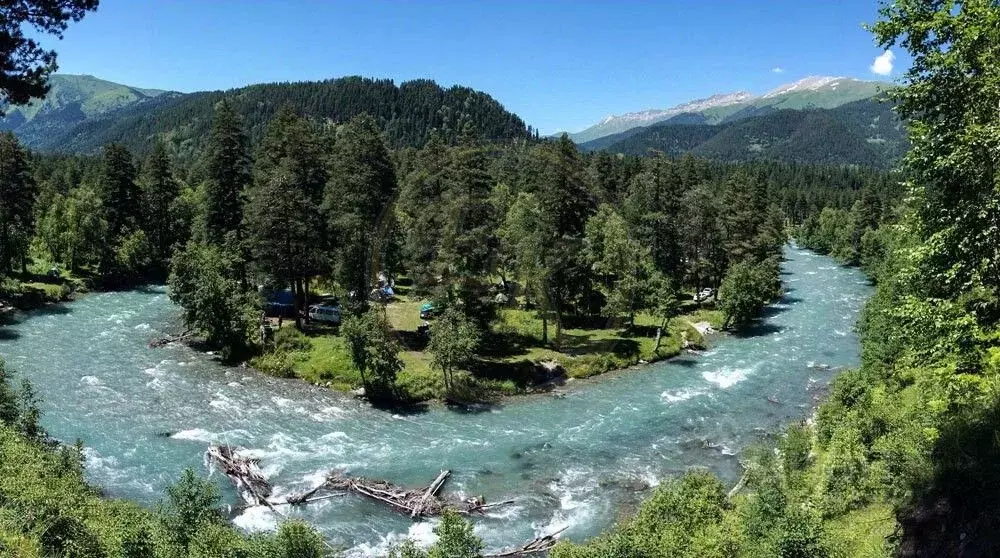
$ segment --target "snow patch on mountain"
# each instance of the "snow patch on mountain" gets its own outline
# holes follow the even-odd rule
[[[697,112],[711,108],[741,103],[754,98],[752,93],[745,91],[738,91],[733,93],[717,94],[712,96],[683,103],[667,109],[648,109],[641,111],[627,113],[620,115],[609,115],[602,119],[598,125],[604,125],[618,120],[638,122],[644,122],[662,120],[668,117],[688,112]]]
[[[763,95],[761,98],[771,98],[795,92],[808,91],[815,91],[825,87],[829,87],[835,90],[841,81],[860,81],[841,76],[839,77],[827,76],[809,76],[793,83],[783,85]]]

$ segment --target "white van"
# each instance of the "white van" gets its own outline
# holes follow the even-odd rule
[[[339,306],[334,306],[318,304],[309,307],[308,315],[311,320],[335,325],[339,325],[341,321],[341,310]]]

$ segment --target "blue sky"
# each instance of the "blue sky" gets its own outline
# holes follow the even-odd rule
[[[710,0],[677,2],[629,1],[417,1],[222,0],[102,0],[98,11],[70,28],[57,47],[61,72],[89,74],[128,85],[184,91],[231,88],[258,82],[311,80],[351,75],[405,79],[430,78],[444,85],[460,84],[486,91],[544,133],[584,128],[608,114],[668,106],[720,92],[747,90],[758,93],[808,75],[841,75],[867,79],[895,79],[905,62],[897,51],[889,75],[873,74],[873,59],[882,53],[861,25],[876,19],[876,0],[790,1]]]

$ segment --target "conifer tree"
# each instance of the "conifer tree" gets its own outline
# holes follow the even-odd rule
[[[144,227],[153,252],[152,256],[157,265],[165,265],[169,260],[171,248],[178,238],[173,226],[172,204],[180,193],[180,185],[173,177],[170,158],[163,143],[157,140],[144,162],[140,177],[140,181],[143,197]]]
[[[244,189],[251,183],[251,163],[249,154],[248,139],[244,130],[242,120],[228,100],[224,99],[216,105],[211,130],[205,152],[205,169],[207,177],[205,203],[205,229],[208,242],[219,244],[225,243],[227,235],[237,231],[242,220],[242,209]]]
[[[38,190],[37,186],[31,174],[26,151],[22,149],[16,137],[10,132],[0,134],[0,277],[9,273],[14,266],[23,266],[26,261],[28,243],[34,224],[34,205]]]
[[[331,245],[336,263],[335,274],[342,286],[361,300],[366,296],[376,274],[381,270],[383,253],[389,242],[394,223],[391,210],[397,191],[395,171],[381,133],[374,120],[366,116],[360,116],[343,125],[338,131],[329,164],[329,179],[326,185],[323,207],[331,237]]]
[[[136,183],[136,171],[131,153],[125,147],[115,144],[110,144],[104,149],[102,172],[99,192],[103,203],[109,241],[115,244],[122,237],[138,228],[140,215],[141,192]]]

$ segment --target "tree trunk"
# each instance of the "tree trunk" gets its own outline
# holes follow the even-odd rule
[[[670,317],[668,316],[664,316],[660,326],[657,331],[656,341],[653,353],[657,353],[661,345],[662,338],[663,334],[667,331],[667,326],[669,325]]]
[[[304,281],[304,299],[305,319],[306,324],[311,324],[308,309],[310,301],[310,278],[306,277],[303,281]]]
[[[548,344],[548,326],[547,311],[543,311],[541,314],[542,324],[542,344]]]
[[[556,325],[555,340],[554,345],[557,351],[561,349],[561,338],[563,326],[563,314],[560,306],[556,311]]]
[[[300,330],[302,329],[302,320],[301,316],[302,302],[302,283],[300,279],[295,279],[293,282],[293,292],[295,304],[294,303],[295,315],[295,327]]]

